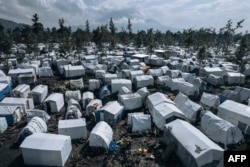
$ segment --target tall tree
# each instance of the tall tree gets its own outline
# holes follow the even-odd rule
[[[130,18],[128,18],[128,23],[127,27],[128,31],[129,42],[133,41],[132,40],[132,34],[133,36],[132,28],[132,24]]]
[[[85,40],[87,43],[90,42],[91,36],[90,29],[89,22],[90,21],[86,20],[85,27]]]
[[[111,48],[114,49],[115,47],[116,41],[115,37],[116,33],[116,29],[112,18],[111,16],[109,23],[109,28],[111,37],[110,38]]]
[[[206,46],[204,45],[200,47],[198,51],[197,58],[200,64],[202,64],[205,59],[207,58],[207,55]]]

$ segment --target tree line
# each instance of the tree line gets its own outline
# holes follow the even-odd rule
[[[111,50],[116,48],[118,43],[127,46],[132,44],[136,47],[146,47],[151,54],[155,48],[165,48],[170,45],[178,45],[186,48],[186,51],[199,51],[200,55],[204,56],[203,52],[206,52],[206,48],[214,47],[219,52],[226,54],[231,46],[238,42],[240,45],[236,53],[237,59],[241,60],[249,51],[250,47],[250,36],[248,32],[244,33],[236,33],[236,30],[240,29],[244,20],[240,20],[234,27],[232,20],[228,20],[225,26],[216,31],[216,28],[201,28],[197,30],[192,28],[186,29],[182,31],[172,32],[169,29],[164,32],[151,28],[147,30],[137,30],[137,32],[133,32],[133,27],[130,18],[128,18],[127,28],[122,27],[119,32],[111,16],[108,24],[98,26],[92,30],[90,30],[90,24],[89,20],[85,20],[85,28],[78,28],[76,31],[72,32],[71,26],[65,26],[65,21],[62,17],[58,21],[59,27],[45,28],[43,24],[39,21],[39,16],[35,13],[32,17],[32,25],[24,25],[22,28],[6,29],[0,24],[0,52],[6,54],[10,54],[10,51],[12,44],[23,43],[27,45],[27,51],[37,53],[39,52],[38,45],[40,43],[44,43],[48,44],[59,43],[60,47],[59,52],[65,53],[74,50],[80,53],[90,42],[94,42],[100,50],[107,48]]]

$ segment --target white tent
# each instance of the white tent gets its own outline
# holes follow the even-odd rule
[[[175,104],[163,102],[154,106],[153,107],[152,111],[153,115],[152,114],[153,120],[153,121],[157,127],[161,130],[163,130],[166,123],[167,123],[178,118],[183,119],[185,119],[185,114],[179,109],[175,106]]]
[[[185,114],[188,119],[195,123],[196,122],[199,120],[200,116],[200,112],[202,111],[202,107],[198,104],[190,100],[187,96],[180,92],[179,92],[177,96],[175,97],[174,101],[177,107]]]
[[[69,90],[65,92],[65,100],[68,104],[68,102],[71,98],[74,99],[79,102],[81,99],[81,94],[80,90],[70,91]]]
[[[211,74],[209,74],[207,78],[207,82],[211,84],[211,85],[218,86],[222,85],[224,82],[222,77],[220,76],[215,75]]]
[[[12,90],[11,91],[11,96],[14,97],[18,97],[27,98],[30,92],[30,85],[22,84],[17,86]]]
[[[72,66],[71,64],[67,65],[64,65],[63,68],[64,77],[67,78],[81,77],[85,75],[85,67],[84,69],[83,65]]]
[[[139,89],[135,92],[138,93],[141,97],[143,102],[145,102],[146,99],[149,94],[150,96],[150,93],[148,89],[146,88],[148,87],[143,87]]]
[[[102,107],[102,101],[99,99],[92,99],[94,100],[89,100],[91,101],[87,104],[86,109],[86,115],[88,116],[97,110]]]
[[[85,109],[87,105],[90,101],[94,99],[94,93],[93,92],[87,91],[88,92],[83,92],[82,97],[82,109]]]
[[[161,76],[157,77],[156,82],[156,84],[160,86],[164,86],[171,87],[172,80],[169,76],[165,75],[163,76]]]
[[[250,107],[246,105],[230,100],[226,100],[226,101],[219,105],[217,115],[223,119],[227,120],[228,121],[236,126],[240,127],[239,128],[243,133],[250,134]]]
[[[22,149],[22,153],[24,161],[24,164],[29,165],[51,166],[64,166],[69,156],[72,149],[70,136],[52,134],[44,133],[36,133],[26,138],[23,142],[20,147]]]
[[[128,113],[127,116],[127,123],[128,125],[132,125],[132,116],[135,115],[142,115],[145,113],[141,112],[134,112],[132,113]]]
[[[225,81],[226,79],[226,83],[231,84],[244,84],[245,82],[245,75],[241,74],[242,73],[231,72],[227,72],[226,74]]]
[[[81,78],[77,79],[71,79],[70,82],[70,89],[74,89],[72,90],[76,89],[80,89],[84,88],[84,86],[83,79]]]
[[[158,92],[155,92],[157,93],[154,93],[148,96],[147,99],[146,107],[148,107],[150,114],[153,115],[153,110],[154,106],[158,105],[159,104],[164,102],[172,104],[174,104],[174,103],[171,99],[167,98],[167,96],[162,93]]]
[[[43,102],[46,97],[48,93],[48,86],[46,85],[41,84],[39,85],[38,85],[34,88],[32,89],[30,93],[32,96],[34,100],[34,103],[39,104]]]
[[[129,71],[129,77],[133,83],[134,78],[137,76],[144,75],[144,74],[143,70],[137,70],[133,71]]]
[[[87,133],[86,122],[85,118],[81,118],[79,119],[63,120],[59,120],[58,125],[58,133],[62,135],[70,136],[72,140],[77,139],[82,139],[80,138],[87,139]]]
[[[161,68],[157,68],[159,69],[150,69],[145,73],[148,75],[150,75],[154,77],[158,77],[163,75],[163,72]]]
[[[96,147],[109,148],[109,145],[113,138],[113,133],[112,129],[106,122],[102,121],[101,121],[97,123],[90,133],[89,140],[89,146]]]
[[[92,91],[99,89],[101,85],[100,80],[96,79],[89,79],[88,81],[89,83],[88,88],[91,92]]]
[[[202,96],[201,97],[200,102],[201,104],[206,106],[209,107],[216,109],[217,109],[218,105],[219,107],[220,101],[219,96],[212,94],[203,92]]]
[[[131,115],[132,123],[132,132],[147,132],[151,131],[151,116],[148,114],[133,114],[135,115]]]
[[[27,122],[28,122],[34,117],[39,117],[41,118],[47,123],[50,118],[50,117],[47,112],[43,111],[45,110],[33,109],[31,109],[27,111],[27,116],[26,114]]]
[[[135,87],[138,89],[139,88],[150,86],[154,86],[154,78],[152,76],[148,75],[138,75],[140,76],[136,76],[134,80]]]
[[[240,102],[247,102],[247,101],[250,97],[250,89],[248,88],[236,86],[236,89],[235,87],[234,91],[238,96],[239,94]]]
[[[224,149],[228,149],[228,145],[238,144],[239,142],[243,141],[244,138],[239,128],[227,121],[222,119],[215,115],[211,112],[207,111],[201,118],[201,130],[204,134],[217,143],[222,144]]]
[[[118,75],[116,74],[106,73],[104,76],[104,83],[107,85],[111,85],[111,81],[114,79],[118,79]]]
[[[35,133],[46,133],[47,131],[47,126],[45,122],[42,118],[38,117],[33,117],[28,123],[20,132],[17,138],[17,140],[19,143],[23,142],[24,139],[29,136]]]
[[[212,141],[206,136],[201,132],[189,123],[185,121],[177,119],[177,120],[171,122],[165,125],[165,127],[163,137],[163,141],[167,144],[175,144],[176,146],[174,150],[174,151],[178,157],[179,157],[185,167],[186,166],[198,167],[207,166],[217,166],[222,159],[223,161],[224,150]]]
[[[111,101],[107,103],[99,110],[102,110],[104,113],[104,121],[110,124],[111,125],[112,125],[117,122],[120,118],[121,119],[124,107],[125,106],[123,106],[119,103],[117,102],[119,101]]]
[[[0,117],[2,117],[6,119],[8,125],[13,125],[21,120],[24,115],[24,112],[23,112],[21,107],[15,106],[0,106]]]
[[[51,94],[45,99],[44,104],[44,108],[46,112],[51,113],[56,113],[61,111],[61,110],[64,106],[64,99],[63,94],[59,93],[53,93]]]
[[[137,93],[130,93],[128,94],[119,95],[118,97],[118,101],[124,106],[124,110],[131,110],[136,109],[142,107],[142,97]]]
[[[53,77],[54,75],[53,76],[53,72],[51,68],[52,67],[45,66],[47,67],[40,67],[38,71],[38,76],[41,77]]]
[[[131,91],[132,89],[132,84],[131,80],[125,79],[112,79],[111,82],[111,89],[112,93],[115,93],[119,91],[121,87],[125,86],[126,87]]]

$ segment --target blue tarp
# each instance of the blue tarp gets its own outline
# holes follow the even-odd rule
[[[116,151],[116,145],[115,141],[112,140],[109,145],[109,150],[113,152],[114,151]]]
[[[100,99],[102,99],[107,96],[111,94],[111,91],[110,86],[106,85],[102,86],[99,90],[98,95]]]
[[[7,84],[0,83],[0,90],[1,88],[0,93],[0,100],[2,100],[5,96],[7,94],[10,92],[12,84],[10,83],[9,85]]]

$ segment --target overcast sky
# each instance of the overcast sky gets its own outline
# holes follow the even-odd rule
[[[234,27],[239,20],[244,19],[242,31],[250,30],[250,0],[0,0],[0,18],[11,20],[20,23],[32,24],[31,18],[34,13],[37,13],[39,17],[39,21],[46,27],[58,27],[58,22],[59,18],[64,18],[65,22],[65,25],[77,26],[78,25],[85,25],[85,21],[89,20],[90,26],[96,28],[94,26],[108,24],[110,17],[112,17],[117,28],[126,27],[129,18],[131,19],[133,32],[137,32],[138,28],[146,28],[151,27],[155,29],[162,29],[171,27],[181,30],[189,28],[198,29],[202,27],[210,28],[211,27],[218,29],[217,30],[225,25],[229,19],[233,19]]]

